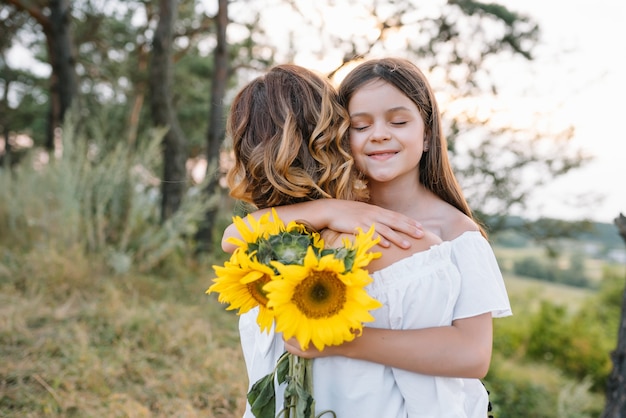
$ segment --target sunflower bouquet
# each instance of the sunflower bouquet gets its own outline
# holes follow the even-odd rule
[[[370,261],[381,254],[368,251],[379,241],[373,238],[373,227],[366,233],[360,230],[353,240],[344,239],[340,248],[326,248],[320,234],[297,222],[283,223],[273,209],[258,220],[249,214],[245,220],[239,216],[232,219],[242,237],[228,240],[237,246],[230,259],[221,266],[213,266],[217,276],[206,293],[218,292],[218,301],[229,305],[226,310],[236,310],[240,315],[258,306],[257,323],[263,332],[270,332],[273,324],[276,332],[282,332],[285,339],[295,337],[304,350],[312,343],[320,352],[325,347],[353,340],[362,331],[363,323],[374,321],[369,311],[382,305],[367,294],[365,287],[372,280],[366,269]],[[286,418],[310,418],[314,416],[314,404],[312,374],[312,361],[284,352],[273,371],[255,383],[247,394],[252,411],[257,418],[275,418],[275,379],[279,385],[285,383],[284,408],[278,413]]]

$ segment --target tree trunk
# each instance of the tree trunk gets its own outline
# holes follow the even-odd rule
[[[154,125],[158,127],[167,127],[168,130],[163,139],[163,166],[161,214],[162,222],[171,217],[180,207],[186,187],[186,140],[177,120],[176,115],[172,108],[171,87],[173,76],[172,51],[173,28],[177,15],[177,0],[159,0],[159,21],[154,36],[152,58],[149,78],[151,98],[151,112]]]
[[[135,82],[134,96],[132,100],[132,105],[128,120],[128,136],[127,140],[129,145],[134,146],[136,142],[140,116],[144,104],[146,87],[146,82],[142,79]],[[148,49],[146,44],[143,42],[137,46],[138,71],[142,73],[148,68]]]
[[[77,89],[75,70],[75,62],[70,32],[70,20],[69,5],[67,0],[50,0],[50,7],[51,37],[52,41],[50,45],[50,57],[53,70],[51,90],[56,97],[53,110],[52,129],[59,125],[63,122],[66,111],[70,108],[73,99]],[[50,150],[54,149],[54,136],[47,138],[46,146]]]
[[[211,86],[211,92],[209,114],[209,123],[207,133],[207,149],[206,153],[207,163],[207,181],[204,192],[210,196],[222,193],[219,183],[220,173],[220,157],[224,136],[224,99],[229,72],[228,51],[226,37],[226,30],[228,23],[228,0],[219,0],[216,22],[217,43],[213,54],[214,60],[214,71]],[[203,222],[196,236],[199,251],[211,251],[212,238],[218,212],[218,205],[213,205],[207,211]]]
[[[611,357],[613,364],[613,369],[607,381],[606,400],[605,410],[600,418],[617,418],[626,417],[626,289],[623,295],[622,302],[621,319],[619,328],[617,348],[611,353]],[[621,236],[626,244],[626,217],[621,213],[618,218],[615,219],[615,223]]]
[[[68,0],[50,0],[48,4],[49,14],[44,13],[43,9],[35,3],[16,0],[6,0],[20,10],[25,11],[41,25],[46,38],[48,57],[52,70],[50,77],[50,98],[48,120],[45,143],[45,147],[51,152],[54,148],[54,130],[62,124],[66,112],[70,107],[77,92],[77,83],[75,69],[75,63],[70,28],[71,18]]]
[[[2,103],[0,106],[0,126],[2,127],[3,131],[2,135],[4,139],[4,153],[0,153],[0,167],[10,167],[11,157],[11,145],[9,141],[10,137],[10,128],[11,124],[8,110],[9,108],[9,103],[8,99],[12,77],[7,76],[6,74],[2,74],[4,83],[3,87],[4,91],[2,98]],[[4,54],[0,55],[3,60],[5,59]]]

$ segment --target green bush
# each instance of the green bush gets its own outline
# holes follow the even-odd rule
[[[561,370],[568,376],[579,379],[590,378],[594,389],[602,391],[611,368],[609,346],[613,340],[608,339],[595,315],[591,315],[589,310],[584,309],[573,315],[568,315],[566,308],[543,301],[540,310],[531,320],[531,325],[528,337],[527,355],[529,359],[548,363]]]
[[[513,267],[513,272],[517,275],[524,276],[557,283],[565,284],[578,287],[590,287],[590,281],[585,272],[584,257],[578,254],[573,254],[570,259],[569,264],[567,268],[560,268],[555,260],[546,261],[535,257],[525,257],[514,262]]]
[[[493,408],[492,415],[496,418],[517,418],[522,417],[545,418],[597,418],[601,413],[604,399],[603,395],[591,390],[591,383],[585,379],[581,380],[569,379],[563,376],[560,370],[549,365],[517,360],[513,361],[496,353],[491,369],[484,381],[486,387],[490,393],[490,399]]]
[[[155,132],[152,138],[145,138],[134,148],[122,140],[113,146],[101,139],[86,136],[85,129],[77,129],[69,116],[62,135],[62,153],[60,157],[50,156],[48,163],[41,163],[43,154],[32,152],[29,161],[24,161],[12,172],[0,172],[0,242],[18,253],[27,253],[41,247],[52,248],[61,253],[72,253],[79,251],[92,259],[96,263],[100,262],[116,273],[127,273],[131,267],[137,271],[148,271],[176,253],[191,253],[197,225],[213,202],[198,190],[189,190],[176,214],[161,224],[159,215],[160,197],[158,176],[154,174],[159,168],[162,132]]]

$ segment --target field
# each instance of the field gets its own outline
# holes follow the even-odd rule
[[[173,272],[165,277],[92,275],[86,263],[52,258],[38,270],[25,265],[23,274],[16,276],[0,263],[0,417],[215,417],[226,418],[242,416],[247,382],[237,334],[237,317],[218,303],[215,297],[204,293],[212,277],[211,265],[197,265],[189,270]],[[505,280],[516,315],[525,315],[543,298],[576,309],[593,291],[516,277],[506,273]]]
[[[574,310],[591,295],[594,293],[591,290],[537,280],[529,278],[516,276],[511,274],[505,274],[505,283],[514,308],[516,299],[521,299],[526,301],[532,300],[534,304],[538,305],[540,301],[546,300],[558,305],[562,305]],[[537,307],[533,305],[532,308]]]
[[[52,283],[29,281],[19,285],[0,275],[0,417],[241,417],[247,381],[238,342],[236,315],[225,311],[215,298],[204,294],[209,282],[208,268],[201,274],[166,279],[155,277],[132,277],[70,278],[71,286]]]

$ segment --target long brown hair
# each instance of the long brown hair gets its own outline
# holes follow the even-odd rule
[[[349,126],[346,110],[338,103],[336,90],[328,80],[300,66],[288,64],[273,67],[265,74],[253,80],[239,91],[232,103],[227,123],[227,135],[231,138],[236,163],[226,175],[232,197],[251,203],[259,208],[283,205],[322,198],[338,198],[352,200],[364,200],[366,191],[356,187],[356,175],[346,133]]]
[[[417,105],[425,125],[425,138],[428,142],[430,148],[422,157],[419,164],[419,180],[424,186],[446,202],[452,205],[471,218],[475,220],[452,169],[448,156],[447,143],[442,127],[440,114],[435,96],[427,79],[417,66],[405,59],[399,58],[371,59],[359,65],[348,74],[341,83],[339,89],[339,102],[347,109],[350,100],[356,90],[372,80],[382,80],[389,83],[401,91]],[[485,232],[481,227],[481,233],[486,236]]]

